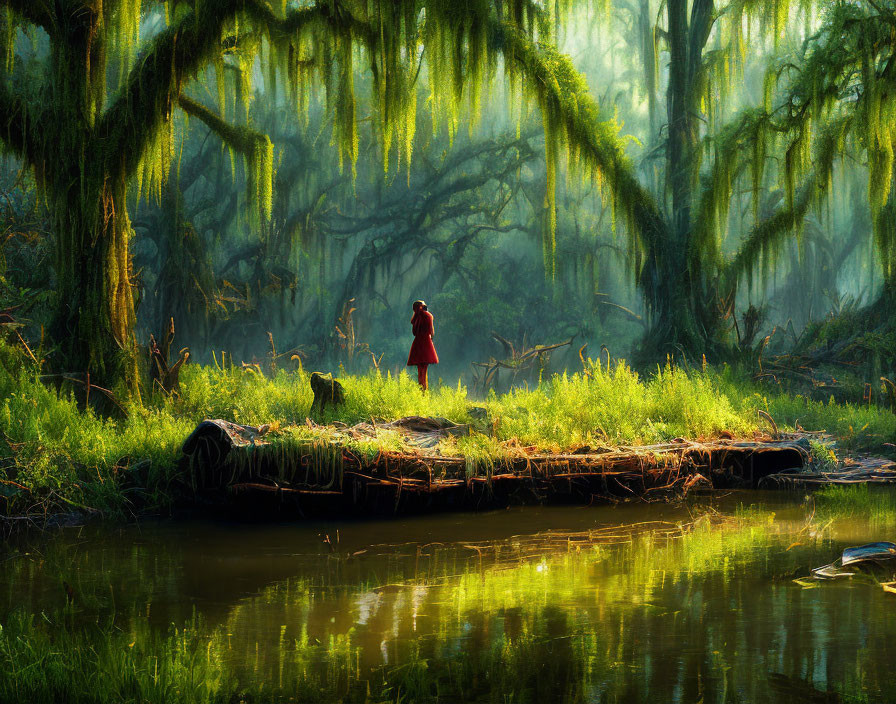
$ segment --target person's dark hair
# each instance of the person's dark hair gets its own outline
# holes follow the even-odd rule
[[[426,303],[422,300],[416,300],[412,305],[412,309],[416,310],[419,304],[420,309],[424,310],[424,311],[428,310]]]

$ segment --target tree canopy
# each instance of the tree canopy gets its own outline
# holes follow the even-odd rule
[[[451,146],[466,121],[471,133],[498,93],[512,106],[537,106],[543,135],[543,203],[536,210],[545,278],[558,279],[558,237],[567,209],[556,199],[582,183],[610,212],[610,230],[619,231],[650,322],[644,350],[722,354],[731,340],[728,323],[739,295],[752,289],[754,272],[768,270],[792,240],[802,249],[803,224],[812,212],[821,218],[838,171],[856,171],[843,155],[867,161],[867,203],[887,291],[892,291],[896,231],[893,224],[893,2],[634,0],[541,3],[522,0],[330,0],[272,3],[265,0],[100,0],[4,1],[4,77],[0,82],[0,136],[6,149],[27,164],[51,213],[55,252],[56,310],[50,332],[70,370],[136,385],[132,214],[139,199],[170,204],[174,232],[190,233],[181,214],[179,178],[191,124],[200,123],[244,164],[250,228],[258,232],[295,231],[301,213],[277,212],[277,191],[292,185],[277,175],[288,152],[273,128],[279,118],[316,130],[328,121],[339,171],[354,184],[366,124],[386,181],[405,171],[408,185],[421,146],[420,111]],[[585,28],[592,44],[629,46],[623,79],[634,93],[626,98],[602,93],[601,81],[564,52]],[[529,136],[507,162],[519,172],[533,147]],[[493,213],[486,227],[509,232],[508,219]],[[319,96],[326,117],[310,116]],[[394,240],[396,246],[419,233],[417,228]],[[252,105],[259,99],[273,108],[266,113]],[[502,179],[500,164],[487,178]],[[169,252],[187,252],[173,240]]]

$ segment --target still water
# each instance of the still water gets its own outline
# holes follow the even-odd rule
[[[872,577],[829,582],[806,588],[793,580],[833,560],[845,546],[896,538],[896,526],[872,518],[822,517],[804,497],[743,493],[683,506],[631,505],[579,508],[520,508],[497,512],[371,522],[300,523],[265,525],[201,521],[146,523],[121,529],[73,528],[4,554],[0,579],[0,624],[15,611],[113,623],[129,648],[182,647],[219,680],[221,691],[262,690],[296,701],[434,701],[741,702],[896,701],[896,594],[886,593]]]

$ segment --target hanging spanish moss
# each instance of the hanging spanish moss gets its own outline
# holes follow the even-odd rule
[[[250,220],[261,226],[271,216],[274,144],[248,123],[255,60],[262,60],[267,90],[274,101],[282,80],[298,111],[306,110],[309,80],[322,84],[339,159],[355,174],[359,143],[354,81],[356,55],[367,63],[375,83],[370,95],[378,121],[385,169],[395,144],[398,164],[411,162],[416,124],[416,83],[423,59],[428,63],[433,123],[444,123],[452,137],[456,134],[462,102],[467,100],[474,120],[504,44],[495,39],[503,32],[513,33],[512,52],[520,48],[527,57],[521,66],[511,57],[504,64],[525,81],[539,50],[521,43],[547,30],[542,11],[528,3],[513,3],[506,7],[483,1],[466,5],[461,13],[452,2],[351,2],[272,9],[259,2],[181,2],[165,5],[164,28],[143,45],[140,32],[146,13],[138,0],[120,0],[66,19],[72,39],[63,39],[52,29],[60,19],[51,8],[31,8],[21,19],[48,30],[54,66],[49,83],[54,108],[71,117],[55,120],[55,132],[38,134],[28,129],[29,118],[36,122],[40,107],[10,96],[23,109],[10,113],[8,146],[29,161],[53,208],[82,219],[77,239],[59,238],[59,313],[53,329],[76,367],[93,370],[102,377],[134,379],[133,374],[120,375],[113,357],[133,357],[133,312],[128,282],[131,277],[126,193],[132,179],[138,195],[160,200],[176,152],[174,110],[179,107],[210,127],[232,151],[244,156]],[[74,268],[97,247],[106,248],[108,281],[96,281],[88,292]],[[189,82],[209,65],[214,67],[217,111],[189,96]],[[545,258],[552,262],[555,223],[553,178],[548,197]],[[11,9],[6,16],[7,65],[19,17]],[[82,317],[83,305],[72,305],[86,296],[95,301],[96,313]],[[545,118],[551,144],[557,143],[556,115]],[[116,88],[107,85],[107,69],[113,64],[120,70]],[[557,150],[552,148],[548,157],[551,174],[556,172]]]
[[[246,247],[214,265],[227,271],[204,296],[207,307],[231,314],[274,293],[295,298],[303,275],[331,300],[314,308],[324,318],[357,292],[331,282],[342,273],[369,292],[385,290],[390,276],[405,277],[411,260],[383,231],[358,246],[345,246],[354,233],[383,227],[364,209],[392,202],[386,193],[402,180],[406,195],[435,208],[396,230],[447,237],[448,252],[422,242],[417,255],[431,273],[470,274],[459,261],[484,231],[537,238],[541,271],[554,301],[569,286],[600,285],[585,274],[600,257],[590,247],[610,246],[625,263],[627,282],[639,290],[642,312],[621,306],[647,329],[641,347],[646,357],[679,353],[725,358],[731,348],[731,308],[778,285],[778,276],[821,240],[815,229],[847,186],[866,202],[873,249],[885,286],[892,285],[893,229],[890,225],[894,155],[891,29],[889,6],[812,2],[641,0],[623,8],[605,0],[576,2],[408,0],[344,0],[315,3],[180,0],[155,9],[135,0],[110,0],[73,14],[11,1],[2,17],[7,76],[4,144],[27,164],[63,235],[56,239],[57,313],[49,329],[73,369],[135,386],[135,301],[141,267],[132,262],[133,210],[160,206],[168,188],[182,189],[184,158],[210,137],[222,150],[215,183],[242,191],[197,213],[219,212],[206,223],[211,251],[238,229]],[[507,129],[523,155],[537,144],[540,166],[524,158],[512,178],[499,161],[486,171],[497,185],[494,208],[456,198],[440,221],[434,213],[451,199],[428,190],[454,150]],[[583,245],[584,270],[560,260]],[[587,191],[594,218],[571,212]],[[581,233],[585,221],[606,230],[609,241]],[[862,186],[844,155],[867,163]],[[84,261],[101,260],[103,276],[85,276]],[[577,51],[582,41],[600,43],[607,55]],[[346,189],[369,200],[344,201]],[[299,153],[289,140],[305,140]]]

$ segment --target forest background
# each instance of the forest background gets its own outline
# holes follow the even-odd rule
[[[78,14],[69,6],[8,2],[6,17],[4,220],[1,301],[7,318],[45,361],[46,371],[113,386],[147,378],[149,334],[161,340],[174,319],[177,348],[189,348],[193,360],[287,361],[357,370],[401,370],[409,341],[409,302],[424,297],[436,315],[441,376],[452,380],[476,361],[510,359],[537,344],[573,342],[554,353],[553,369],[579,366],[579,353],[608,351],[646,365],[665,360],[755,363],[761,345],[766,354],[848,341],[847,361],[868,361],[867,383],[892,370],[892,138],[893,9],[889,3],[730,1],[503,3],[288,3],[273,9],[262,3],[123,2]],[[92,25],[99,38],[84,55],[77,44]],[[197,42],[184,56],[167,56],[179,38]],[[546,370],[543,363],[522,376],[532,383]]]

